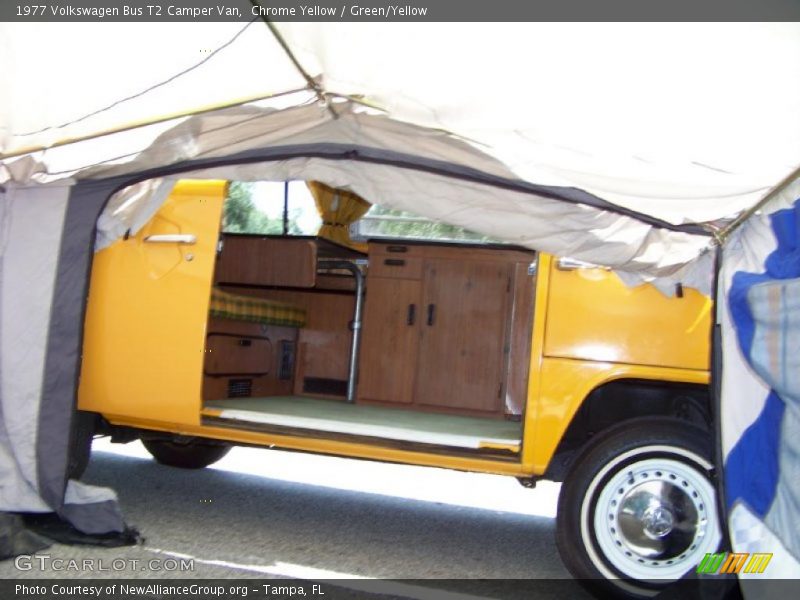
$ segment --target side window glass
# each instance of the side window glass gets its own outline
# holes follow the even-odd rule
[[[242,182],[232,181],[229,187],[228,194],[223,207],[223,232],[230,233],[260,234],[273,235],[316,235],[322,223],[310,192],[303,181],[279,182]]]

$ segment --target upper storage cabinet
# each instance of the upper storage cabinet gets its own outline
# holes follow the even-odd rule
[[[317,245],[312,239],[284,237],[272,238],[261,236],[224,234],[223,245],[217,266],[216,281],[221,284],[246,284],[251,285],[308,288],[314,287],[316,281],[317,259]]]

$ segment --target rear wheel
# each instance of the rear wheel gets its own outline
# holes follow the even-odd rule
[[[599,435],[577,458],[572,471],[562,487],[557,518],[557,542],[562,559],[573,575],[588,587],[605,595],[633,598],[649,596],[697,566],[707,552],[716,552],[721,540],[715,490],[712,480],[711,448],[708,433],[689,424],[666,418],[632,419]]]
[[[216,462],[226,455],[230,449],[230,445],[194,438],[184,440],[142,439],[144,446],[157,462],[169,466],[188,469],[197,469],[206,467]]]

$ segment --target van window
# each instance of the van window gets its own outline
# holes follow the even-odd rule
[[[223,231],[229,233],[263,234],[272,235],[316,235],[321,225],[321,221],[311,194],[303,181],[277,182],[242,182],[232,181],[223,208]]]
[[[276,182],[234,182],[230,184],[224,207],[223,231],[229,233],[263,234],[270,235],[316,235],[322,223],[312,195],[304,181]],[[483,243],[493,243],[497,241],[484,235],[404,211],[373,205],[367,213],[350,227],[351,238],[356,241],[382,238]]]
[[[351,238],[363,240],[378,238],[399,238],[436,240],[460,242],[466,241],[481,243],[494,243],[493,239],[457,226],[451,225],[415,215],[410,212],[390,209],[375,205],[358,221],[351,228]]]

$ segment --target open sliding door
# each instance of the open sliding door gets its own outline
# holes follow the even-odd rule
[[[110,418],[119,417],[125,420],[157,420],[177,424],[198,424],[201,405],[201,386],[210,292],[223,203],[227,188],[226,181],[181,181],[155,216],[137,234],[118,241],[97,253],[94,258],[85,326],[84,348],[78,405],[82,410],[97,411]]]

